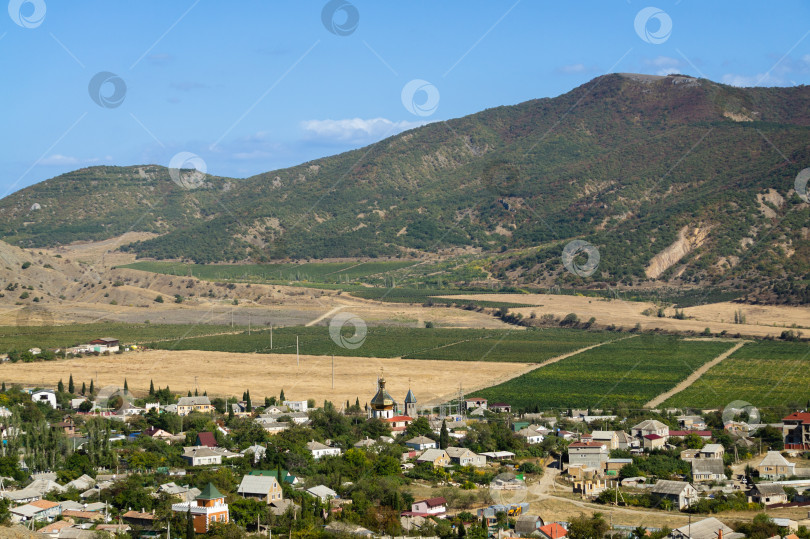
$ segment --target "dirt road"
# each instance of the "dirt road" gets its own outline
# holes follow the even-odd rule
[[[674,395],[688,388],[710,369],[715,366],[745,345],[748,341],[739,341],[734,346],[703,365],[697,369],[684,380],[671,389],[655,397],[644,405],[645,408],[653,408],[661,404]]]

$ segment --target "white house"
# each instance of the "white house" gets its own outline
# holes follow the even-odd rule
[[[519,430],[516,434],[525,440],[526,443],[531,445],[540,443],[544,440],[544,436],[535,430],[527,427]]]
[[[57,409],[57,402],[55,392],[51,390],[44,389],[36,391],[31,394],[32,398],[32,401],[36,403],[41,402],[49,404],[52,408]]]
[[[428,516],[445,514],[447,501],[442,497],[436,497],[419,501],[412,503],[411,512],[415,514]]]
[[[290,410],[294,412],[306,412],[308,409],[308,404],[306,400],[302,401],[284,401],[283,404],[285,406]]]
[[[315,497],[320,498],[323,503],[330,499],[335,499],[338,497],[336,492],[329,488],[324,485],[317,485],[306,490],[306,492]]]
[[[408,440],[404,443],[407,447],[418,451],[430,449],[434,449],[438,447],[436,441],[424,436],[419,436]]]
[[[222,455],[205,446],[195,446],[193,447],[184,447],[184,453],[182,457],[193,466],[221,464],[222,460]]]
[[[317,460],[323,457],[328,456],[341,456],[341,448],[331,447],[323,444],[319,442],[313,440],[307,444],[307,449],[311,452],[314,459]]]

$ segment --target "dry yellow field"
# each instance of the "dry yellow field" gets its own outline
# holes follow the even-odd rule
[[[197,386],[201,395],[205,390],[211,396],[240,396],[248,389],[254,402],[261,402],[265,396],[278,396],[283,388],[286,399],[297,400],[315,399],[319,406],[325,399],[337,404],[358,398],[363,405],[372,398],[376,389],[376,379],[382,369],[387,382],[387,388],[396,401],[402,403],[410,385],[420,405],[455,396],[461,383],[466,391],[495,384],[534,368],[533,364],[497,362],[466,362],[349,357],[334,357],[334,390],[332,386],[332,357],[302,355],[298,366],[294,354],[247,354],[200,351],[155,351],[93,357],[52,362],[0,364],[0,381],[34,386],[54,387],[61,378],[66,384],[71,373],[77,386],[93,378],[96,389],[111,385],[122,386],[126,377],[131,392],[137,396],[147,394],[151,379],[157,387],[169,386],[174,392],[183,394]]]
[[[810,328],[810,308],[799,307],[748,305],[725,302],[683,309],[688,319],[680,320],[671,318],[675,313],[673,308],[665,309],[666,319],[642,314],[646,309],[657,310],[657,306],[650,302],[639,302],[578,296],[535,294],[488,294],[468,297],[472,299],[530,304],[537,306],[510,309],[527,317],[533,312],[539,317],[548,313],[560,318],[574,312],[583,321],[595,316],[597,324],[623,326],[627,329],[638,323],[644,330],[657,328],[668,330],[701,332],[707,327],[715,333],[725,330],[729,333],[763,337],[768,335],[778,337],[784,328],[794,324]],[[738,309],[746,315],[746,324],[733,324],[734,314]]]

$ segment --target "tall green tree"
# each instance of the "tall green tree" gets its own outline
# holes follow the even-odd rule
[[[190,509],[190,505],[187,512],[186,533],[186,539],[192,539],[196,537],[196,533],[194,529],[193,518]]]
[[[82,385],[80,393],[84,396],[86,393],[86,386],[85,382],[82,382]]]
[[[149,394],[150,397],[154,397],[155,393],[155,389],[154,387],[153,380],[150,379],[150,383]]]
[[[446,420],[443,420],[441,428],[439,437],[439,441],[440,449],[446,449],[449,445],[449,433],[446,424]]]
[[[128,394],[129,389],[128,386],[128,382],[126,378],[125,377],[124,386],[124,394]]]
[[[73,378],[71,373],[69,380],[68,387],[68,392],[74,395],[75,389]]]
[[[89,390],[89,394],[92,396],[94,393],[94,382],[92,378],[90,383]]]
[[[58,383],[57,390],[59,393],[64,392],[64,384],[61,378]]]

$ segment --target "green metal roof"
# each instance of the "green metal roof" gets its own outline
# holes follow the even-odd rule
[[[209,500],[221,498],[224,498],[224,495],[220,493],[216,487],[210,482],[202,489],[202,492],[195,498],[198,499]]]

